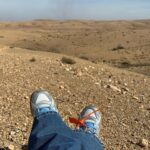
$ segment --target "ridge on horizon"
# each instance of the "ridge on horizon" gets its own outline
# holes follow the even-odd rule
[[[17,22],[15,23],[19,22],[17,23],[21,22],[23,23],[24,22],[31,22],[36,21],[34,22],[38,21],[36,22],[41,21],[54,21],[58,22],[56,21],[65,22],[72,22],[70,21],[81,22],[79,21],[83,22],[81,21],[86,22],[130,22],[134,21],[132,22],[137,21],[150,21],[150,19],[124,19],[116,20],[118,19],[110,20],[103,20],[89,19],[33,19],[29,20],[12,20],[4,21],[0,20],[0,23],[6,22],[10,23],[8,22],[13,23]]]

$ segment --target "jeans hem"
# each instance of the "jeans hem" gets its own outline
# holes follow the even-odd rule
[[[57,115],[56,114],[58,115],[58,112],[54,111],[47,111],[49,112],[45,112],[39,115],[35,116],[35,119],[38,119],[45,116],[50,115],[55,115],[53,114]]]

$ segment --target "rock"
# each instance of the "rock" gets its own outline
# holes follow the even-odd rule
[[[11,144],[8,146],[8,150],[14,150],[15,149],[14,145]]]
[[[95,85],[100,85],[100,83],[98,82],[96,82]]]
[[[68,92],[66,93],[71,94],[71,91],[69,90],[66,91]]]
[[[13,136],[17,133],[15,131],[11,131],[10,134],[12,136]]]
[[[65,68],[65,70],[69,72],[70,70],[70,68]]]
[[[66,66],[64,64],[60,62],[60,66]]]
[[[111,83],[112,81],[112,79],[110,79],[107,81]]]
[[[124,86],[127,86],[129,84],[125,83],[124,82]]]
[[[77,107],[78,103],[77,102],[74,103]]]
[[[85,69],[83,70],[88,71],[88,68],[86,67],[83,68]]]
[[[136,100],[139,100],[139,98],[135,96],[131,97]]]
[[[61,85],[59,87],[60,89],[64,89],[65,87]]]
[[[25,96],[24,99],[26,99],[26,100],[30,98],[27,96]]]
[[[129,92],[129,89],[127,87],[123,87],[122,90],[128,92]]]
[[[144,105],[142,105],[138,108],[140,109],[144,109]]]
[[[112,101],[112,98],[108,97],[107,100]]]
[[[79,77],[83,75],[81,71],[78,71],[74,74],[78,77]]]
[[[121,92],[121,91],[118,87],[111,85],[107,85],[107,88],[109,88],[113,90],[114,91]]]
[[[144,139],[141,139],[138,144],[142,147],[144,147],[148,148],[148,142],[149,144],[148,140]]]
[[[96,68],[93,66],[89,66],[89,68],[94,69]]]

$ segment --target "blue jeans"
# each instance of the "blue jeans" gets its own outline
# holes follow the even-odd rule
[[[64,123],[59,114],[53,111],[48,111],[50,112],[45,112],[40,114],[39,116],[34,118],[34,121],[32,129],[29,140],[28,147],[29,150],[103,150],[103,147],[101,143],[98,138],[94,136],[95,135],[88,133],[83,132],[85,131],[76,131],[71,129]]]

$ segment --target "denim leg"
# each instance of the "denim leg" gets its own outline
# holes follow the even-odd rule
[[[78,138],[82,144],[84,148],[82,149],[85,150],[103,150],[104,148],[104,147],[100,139],[92,133],[86,132],[82,129],[77,129],[79,130],[74,130],[75,134],[75,138]]]
[[[31,136],[30,134],[28,149],[31,150],[102,150],[102,147],[99,141],[94,136],[94,135],[87,133],[89,134],[79,131],[81,132],[77,132],[70,129],[63,121],[60,116],[57,112],[50,111],[40,114],[38,117],[34,118],[33,127],[32,126]]]
[[[58,113],[56,112],[51,111],[49,112],[43,113],[34,119],[34,121],[32,129],[29,140],[28,149],[31,150],[71,150],[80,149],[81,145],[79,140],[73,138],[73,134],[72,130],[68,127],[66,125],[62,120]]]

